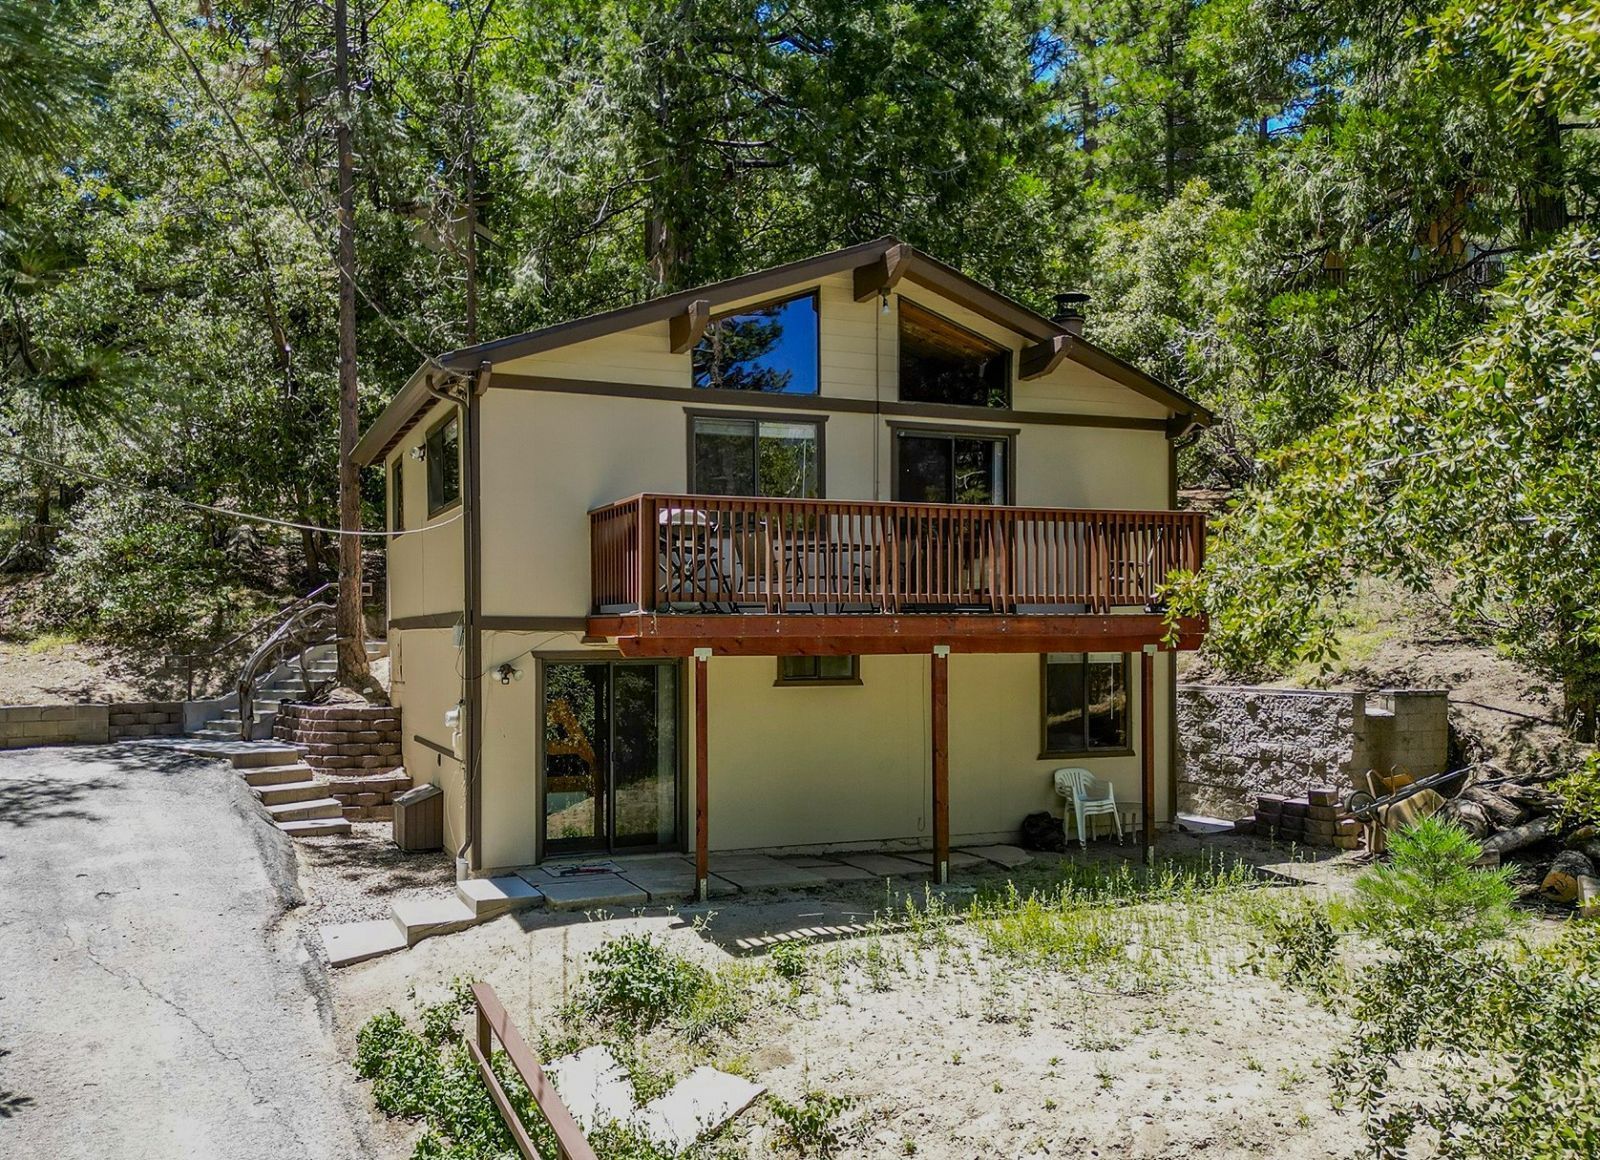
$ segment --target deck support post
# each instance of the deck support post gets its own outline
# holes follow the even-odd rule
[[[948,702],[948,672],[950,649],[949,645],[934,645],[931,660],[931,724],[933,835],[933,877],[937,884],[946,884],[949,880],[950,843],[949,836]]]
[[[1154,811],[1155,785],[1154,707],[1155,703],[1153,671],[1157,645],[1145,644],[1140,653],[1140,710],[1141,817],[1144,859],[1146,865],[1153,865],[1155,858],[1156,834]]]
[[[708,683],[707,672],[711,648],[694,648],[693,653],[695,724],[695,895],[696,901],[704,902],[709,899],[708,810]]]

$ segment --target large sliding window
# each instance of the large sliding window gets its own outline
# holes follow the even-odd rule
[[[897,502],[1003,505],[1010,503],[1011,439],[1009,434],[896,428],[894,432],[894,497]]]
[[[1054,653],[1043,656],[1042,756],[1049,757],[1130,752],[1129,662],[1125,653]]]
[[[690,414],[690,492],[707,495],[817,498],[822,490],[822,425],[819,421],[698,413]]]
[[[979,407],[1006,408],[1010,404],[1011,352],[997,344],[902,298],[899,305],[899,396],[901,401]]]
[[[692,354],[694,388],[793,394],[817,394],[819,390],[819,334],[817,294],[813,292],[713,319]]]

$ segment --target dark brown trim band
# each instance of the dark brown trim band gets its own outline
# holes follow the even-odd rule
[[[388,622],[388,630],[408,630],[452,628],[462,621],[462,613],[453,611],[440,613],[426,614],[392,618]]]

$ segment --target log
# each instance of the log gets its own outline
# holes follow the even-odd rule
[[[1439,817],[1453,822],[1465,830],[1476,840],[1481,840],[1487,837],[1491,829],[1487,814],[1481,805],[1471,801],[1458,798],[1447,801],[1438,812]]]
[[[1591,842],[1600,841],[1600,828],[1590,825],[1584,825],[1566,835],[1563,842],[1568,848],[1577,849],[1582,849]]]
[[[1560,796],[1542,787],[1515,784],[1511,783],[1498,787],[1496,791],[1499,795],[1511,802],[1537,814],[1554,812],[1560,804]]]
[[[1529,815],[1525,809],[1498,793],[1482,786],[1474,786],[1465,791],[1462,796],[1482,807],[1490,819],[1498,828],[1509,829],[1519,825],[1528,819]]]
[[[1583,854],[1598,867],[1600,867],[1600,841],[1590,841],[1578,849]]]
[[[1557,826],[1553,818],[1541,817],[1519,826],[1501,831],[1481,843],[1484,853],[1503,855],[1551,838],[1557,835]]]
[[[1577,912],[1579,916],[1592,919],[1600,917],[1600,878],[1592,876],[1581,876],[1579,880],[1579,894]]]
[[[1547,901],[1564,904],[1573,903],[1578,900],[1580,892],[1579,880],[1586,877],[1591,878],[1595,875],[1595,866],[1582,852],[1565,850],[1557,855],[1545,876],[1540,888],[1540,895]]]

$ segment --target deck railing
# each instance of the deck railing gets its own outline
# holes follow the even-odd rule
[[[474,983],[471,988],[475,999],[475,1025],[466,1042],[481,1077],[523,1160],[596,1160],[596,1154],[506,1012],[492,988],[486,983]],[[541,1154],[492,1064],[497,1038],[509,1062],[527,1088],[535,1107],[554,1141],[554,1154]]]
[[[871,612],[1104,613],[1116,607],[1151,605],[1172,572],[1200,569],[1204,547],[1204,516],[1192,512],[1098,510],[645,494],[590,511],[593,612],[667,611],[798,613]]]

